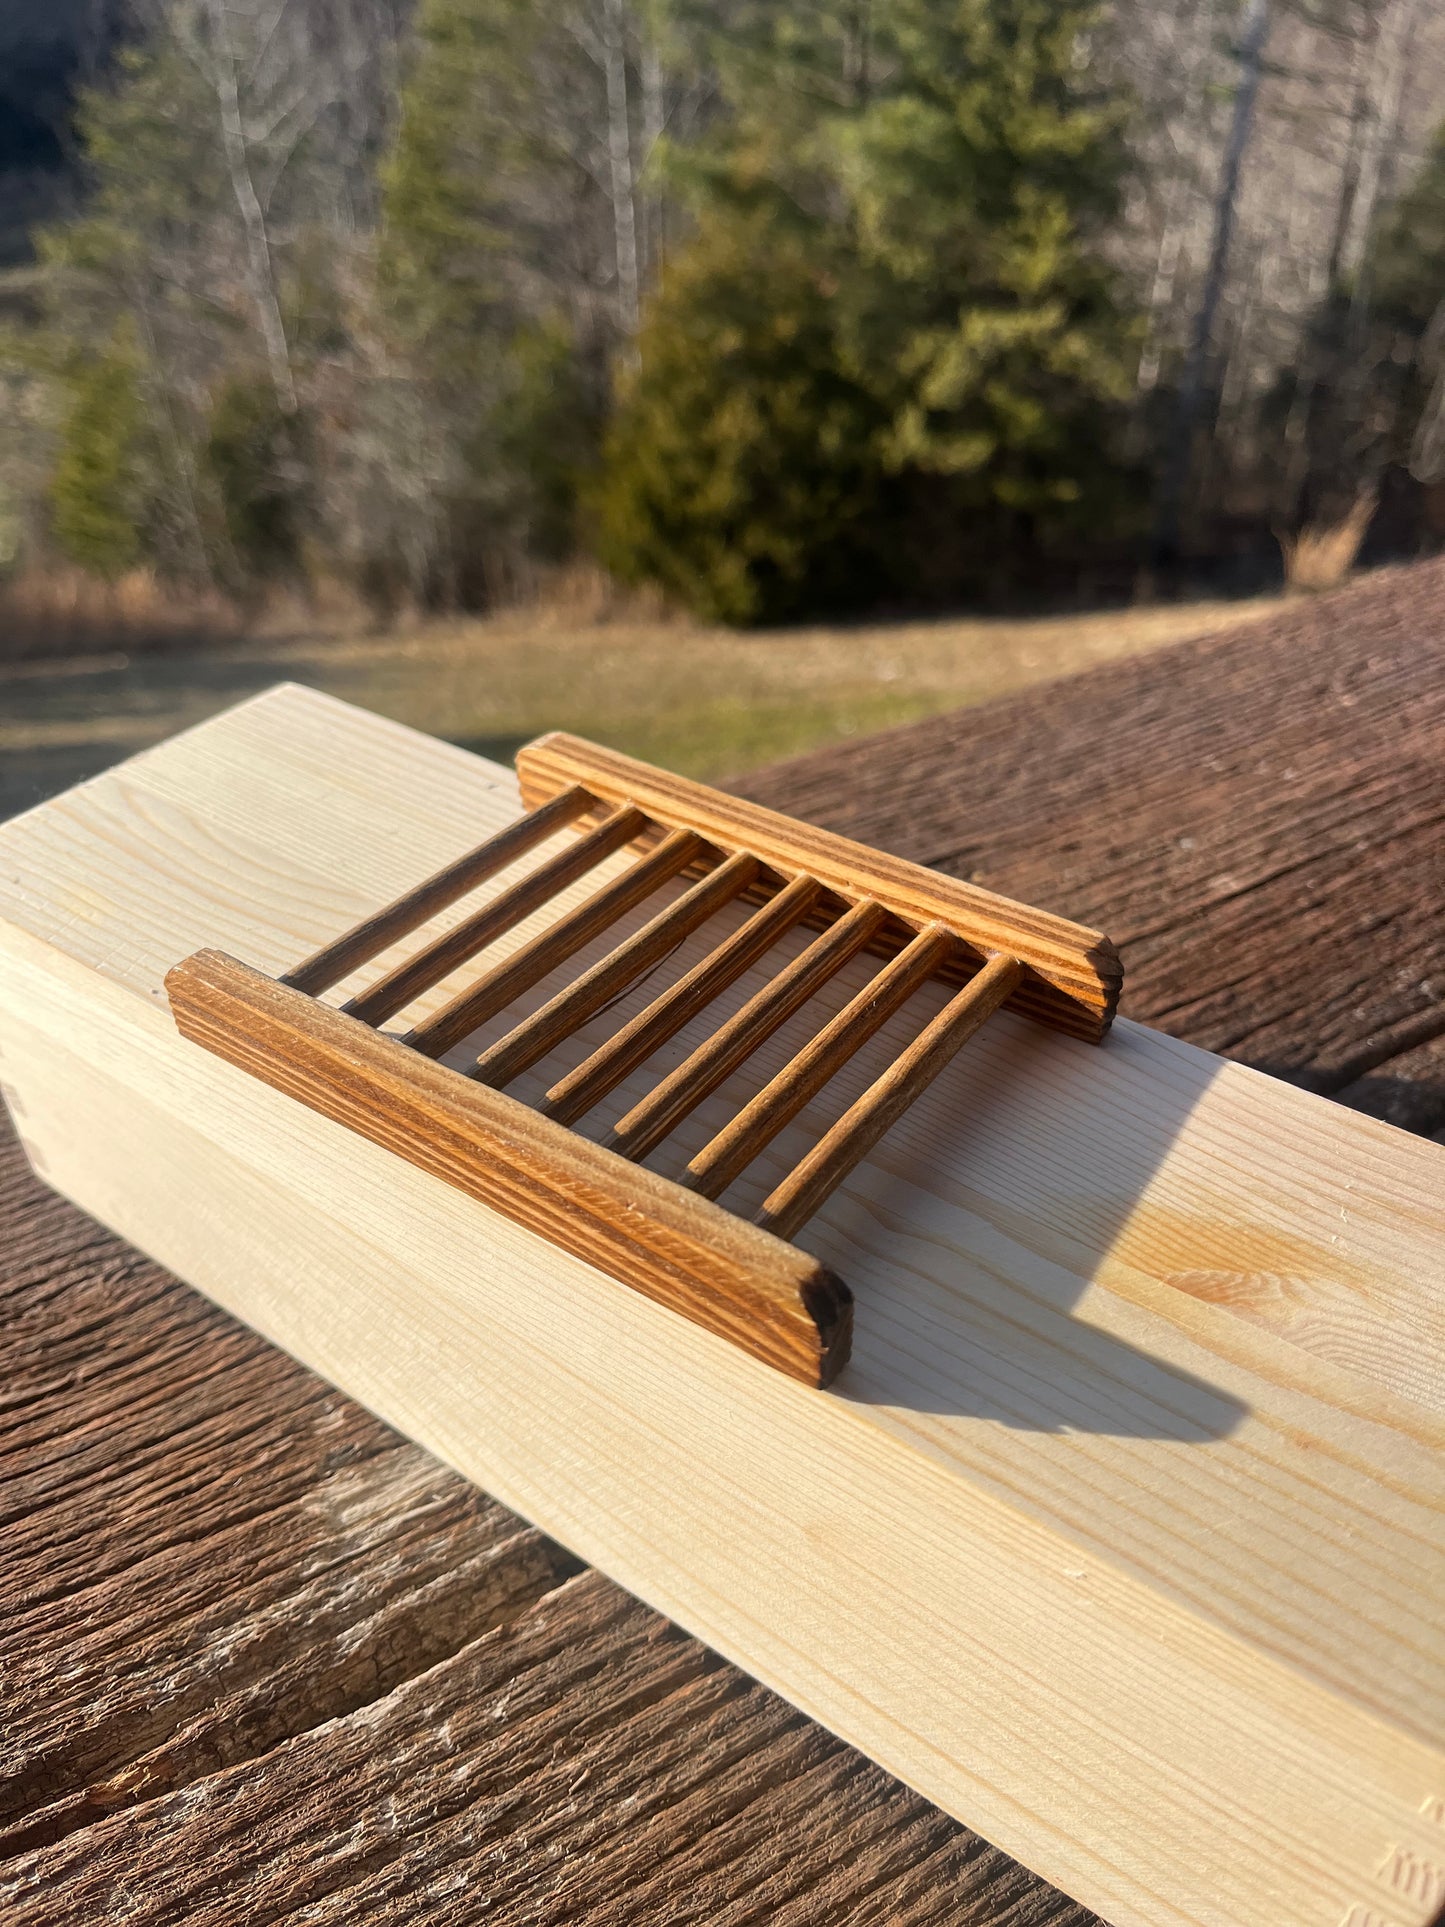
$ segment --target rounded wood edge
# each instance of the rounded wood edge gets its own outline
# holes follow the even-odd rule
[[[847,1286],[811,1255],[775,1236],[546,1120],[505,1094],[491,1092],[218,950],[202,948],[171,968],[164,981],[173,1019],[186,1040],[419,1167],[801,1384],[826,1387],[848,1361],[852,1329],[852,1296]],[[465,1143],[468,1115],[488,1110],[552,1147],[552,1164],[561,1182],[548,1184],[545,1149],[521,1184],[507,1181],[491,1156],[478,1159]],[[574,1159],[627,1204],[627,1210],[576,1213],[577,1190],[564,1169]],[[434,1111],[433,1128],[450,1111],[462,1134],[451,1146],[406,1115],[406,1087],[412,1087]],[[586,1234],[605,1217],[615,1231],[628,1222],[627,1244]],[[306,1058],[318,1055],[333,1068],[307,1071]],[[536,1208],[539,1188],[552,1194],[550,1207]],[[527,1159],[504,1158],[515,1176]]]

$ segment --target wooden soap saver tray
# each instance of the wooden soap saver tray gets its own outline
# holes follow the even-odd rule
[[[790,1240],[994,1011],[1005,1006],[1089,1042],[1101,1041],[1116,1009],[1122,973],[1112,944],[1095,932],[572,737],[554,733],[523,748],[516,763],[527,814],[276,979],[213,949],[192,954],[165,979],[177,1027],[190,1039],[807,1384],[827,1385],[849,1356],[853,1302],[845,1283]],[[957,987],[952,998],[772,1191],[751,1224],[714,1200],[920,986],[934,977]],[[882,958],[877,974],[693,1158],[679,1183],[639,1162],[858,952]],[[722,907],[738,899],[757,906],[740,926],[530,1106],[503,1088],[647,974]],[[798,925],[820,933],[620,1118],[600,1145],[569,1128]],[[631,846],[634,862],[399,1038],[379,1032],[386,1022],[615,852]],[[688,881],[686,891],[459,1071],[435,1062],[674,878]],[[564,845],[337,1009],[319,996],[560,831]]]

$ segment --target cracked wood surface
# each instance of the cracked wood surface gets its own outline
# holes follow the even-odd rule
[[[0,1386],[7,1703],[0,1768],[0,1912],[19,1927],[120,1917],[147,1923],[323,1921],[819,1923],[1084,1927],[1091,1917],[612,1586],[36,1184],[7,1137],[0,1166]],[[1426,871],[1441,864],[1445,567],[1372,582],[1239,636],[1173,651],[753,777],[758,799],[1115,930],[1124,941],[1128,1012],[1427,1133],[1445,1126],[1445,938]]]

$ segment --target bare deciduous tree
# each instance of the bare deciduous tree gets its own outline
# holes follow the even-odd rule
[[[1214,198],[1210,251],[1179,386],[1173,421],[1162,464],[1155,532],[1155,558],[1171,563],[1177,551],[1181,505],[1191,459],[1208,355],[1224,290],[1237,219],[1241,172],[1252,133],[1265,50],[1274,24],[1274,0],[1248,0],[1238,43],[1239,74],[1229,130]]]

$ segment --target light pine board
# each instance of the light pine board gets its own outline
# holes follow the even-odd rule
[[[855,1359],[832,1393],[811,1393],[175,1036],[160,983],[170,963],[209,943],[277,972],[517,813],[506,772],[308,692],[283,687],[0,829],[0,1076],[36,1165],[59,1189],[971,1825],[1115,1922],[1257,1927],[1422,1927],[1445,1900],[1445,1472],[1445,1152],[1126,1022],[1094,1049],[1005,1014],[991,1022],[800,1238],[846,1276],[858,1295]],[[739,1200],[761,1192],[868,1078],[865,1060],[778,1142]],[[598,1133],[643,1085],[634,1079],[588,1125]],[[795,1042],[784,1032],[753,1074],[768,1076]],[[700,1133],[726,1119],[726,1091],[699,1112]],[[582,1050],[631,1008],[624,1004],[580,1033]]]

